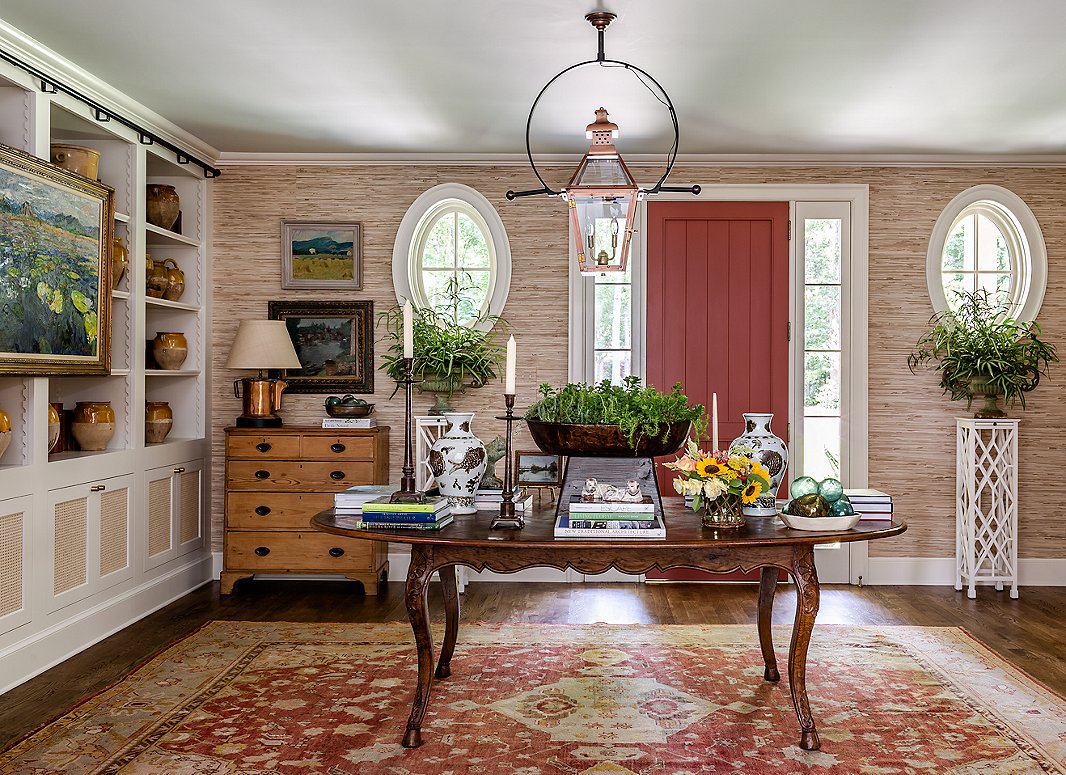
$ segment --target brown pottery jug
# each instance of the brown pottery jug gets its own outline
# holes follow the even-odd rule
[[[155,261],[146,255],[146,293],[149,297],[156,298],[163,298],[169,283],[169,278],[166,266],[164,261]]]
[[[173,412],[167,401],[146,401],[146,412],[145,439],[146,443],[160,443],[166,438],[173,426]]]
[[[188,344],[183,332],[158,332],[153,340],[153,355],[160,369],[169,370],[179,369],[186,359],[188,354]]]
[[[185,278],[184,274],[178,267],[176,260],[167,258],[162,262],[167,274],[167,284],[163,294],[163,298],[172,301],[177,301],[183,293],[185,288]]]
[[[76,403],[71,430],[72,434],[82,450],[89,451],[96,451],[105,450],[115,431],[115,413],[109,401],[80,401]]]
[[[146,188],[146,220],[153,225],[168,230],[172,229],[179,215],[180,201],[179,196],[174,186],[161,184],[148,184]]]

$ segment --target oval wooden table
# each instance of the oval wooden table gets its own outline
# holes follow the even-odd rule
[[[780,680],[771,635],[771,611],[780,569],[791,575],[797,591],[797,607],[789,650],[788,669],[791,697],[801,730],[800,747],[809,751],[821,747],[805,688],[806,655],[819,605],[819,586],[814,559],[815,544],[876,540],[898,535],[907,529],[900,520],[862,522],[847,531],[808,532],[788,529],[774,517],[748,517],[746,526],[728,531],[703,528],[698,517],[681,505],[680,499],[664,499],[667,538],[655,540],[590,539],[554,539],[554,510],[532,511],[521,530],[490,530],[493,511],[455,517],[454,522],[438,532],[354,528],[358,517],[335,515],[331,509],[313,516],[312,526],[337,535],[411,545],[411,560],[405,587],[405,600],[417,647],[418,681],[402,746],[420,747],[422,721],[428,705],[433,678],[444,679],[451,675],[450,662],[458,636],[459,606],[455,572],[456,565],[508,574],[539,565],[596,575],[613,567],[630,574],[681,567],[720,573],[761,568],[757,626],[767,682]],[[435,672],[427,600],[428,585],[433,571],[439,571],[446,611],[445,634]]]

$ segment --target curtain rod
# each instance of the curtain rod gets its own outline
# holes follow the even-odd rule
[[[114,120],[138,133],[141,144],[147,145],[158,144],[175,153],[179,164],[192,163],[202,168],[206,178],[215,178],[221,175],[221,170],[201,160],[165,139],[107,108],[73,88],[64,84],[33,66],[0,49],[0,58],[21,69],[40,81],[41,92],[53,94],[61,91],[78,100],[92,109],[96,120],[102,123]]]

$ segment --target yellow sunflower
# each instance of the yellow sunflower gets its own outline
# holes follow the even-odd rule
[[[753,474],[760,476],[768,480],[770,479],[770,475],[767,469],[762,464],[757,461],[752,461],[751,468]]]
[[[724,479],[728,481],[734,480],[738,478],[739,474],[736,470],[724,466],[720,476]]]
[[[763,491],[763,487],[760,481],[751,480],[746,485],[742,493],[742,504],[748,504],[753,503]]]
[[[696,472],[699,476],[707,478],[723,475],[727,469],[725,465],[712,458],[702,459],[696,463]]]

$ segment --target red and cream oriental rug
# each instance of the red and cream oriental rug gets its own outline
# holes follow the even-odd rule
[[[761,657],[754,626],[463,625],[449,680],[435,682],[420,749],[401,748],[416,672],[411,632],[406,624],[321,624],[214,622],[156,656],[131,675],[0,755],[0,773],[110,773],[186,775],[239,775],[324,773],[328,775],[487,773],[514,775],[672,775],[693,773],[803,773],[979,775],[1066,772],[1066,703],[956,628],[816,626],[808,661],[808,688],[823,750],[803,752],[786,680],[774,685],[763,681]],[[774,628],[782,671],[790,629]]]

